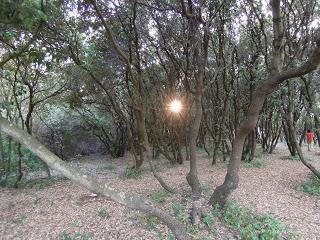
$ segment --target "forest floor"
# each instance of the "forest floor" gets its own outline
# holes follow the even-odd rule
[[[138,212],[129,209],[100,196],[93,197],[91,192],[65,179],[54,178],[50,181],[40,181],[21,189],[0,189],[0,239],[127,239],[146,239],[150,240],[167,239],[168,229],[158,222]],[[309,171],[300,161],[284,160],[289,154],[284,145],[280,144],[273,154],[266,154],[258,153],[256,158],[263,162],[265,166],[261,168],[248,168],[242,167],[240,171],[240,184],[237,190],[232,194],[232,198],[242,207],[246,207],[257,213],[270,213],[285,225],[301,239],[320,240],[320,197],[297,191],[297,187],[309,177]],[[172,205],[181,202],[190,191],[185,178],[189,168],[187,162],[182,165],[172,166],[163,159],[155,160],[155,164],[161,175],[168,184],[178,190],[179,194],[171,195],[161,198],[156,194],[162,191],[158,183],[146,168],[138,178],[126,178],[125,173],[130,161],[128,156],[114,160],[104,156],[91,155],[82,157],[72,161],[72,165],[80,167],[84,171],[97,177],[116,189],[141,195],[151,201],[160,199],[161,203],[154,203],[160,207],[172,213]],[[221,162],[214,166],[210,165],[211,159],[203,151],[198,152],[199,175],[205,195],[209,196],[214,188],[223,182],[226,171],[226,163]],[[238,239],[238,234],[218,221],[213,224],[213,239]],[[320,169],[320,150],[315,148],[310,153],[304,149],[306,155],[317,169]],[[29,174],[28,178],[37,176],[33,174]]]

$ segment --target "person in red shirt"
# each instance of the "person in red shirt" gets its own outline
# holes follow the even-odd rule
[[[310,131],[312,130],[308,129],[306,134],[308,147],[308,151],[310,151],[311,145],[312,142],[314,137],[314,133]]]

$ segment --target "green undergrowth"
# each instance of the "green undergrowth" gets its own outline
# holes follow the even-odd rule
[[[251,240],[292,239],[294,239],[294,235],[288,232],[287,228],[278,220],[274,218],[271,214],[258,214],[254,213],[249,209],[240,207],[237,203],[233,201],[229,201],[226,205],[224,209],[220,208],[218,205],[214,206],[214,210],[212,211],[212,215],[220,219],[223,224],[230,227],[238,232],[240,236],[240,239]]]
[[[290,156],[281,156],[280,159],[283,160],[296,161],[300,161],[300,159],[298,155],[294,156],[288,155]],[[310,161],[308,162],[313,161],[308,157],[304,157],[305,161]]]
[[[141,169],[136,169],[132,167],[127,167],[125,171],[122,176],[122,178],[126,179],[130,179],[134,178],[135,179],[139,178],[143,174],[143,170]]]
[[[151,197],[155,202],[160,203],[164,203],[166,200],[170,195],[170,193],[164,190],[158,190],[156,191],[155,191],[151,193]]]
[[[244,162],[243,166],[246,168],[262,168],[266,166],[265,162],[264,162],[260,160],[254,160],[250,162]]]
[[[64,230],[60,238],[62,240],[88,240],[90,239],[88,234],[86,233],[75,232],[73,233],[68,233],[65,231]]]
[[[110,216],[107,210],[108,209],[103,208],[97,211],[99,212],[97,212],[98,216],[102,219],[106,219],[111,217]]]
[[[289,231],[280,221],[276,219],[270,214],[257,214],[247,208],[242,208],[234,201],[228,201],[224,208],[219,207],[218,205],[214,206],[212,210],[203,215],[201,220],[201,224],[197,225],[192,225],[190,219],[190,196],[189,192],[184,191],[181,201],[172,203],[170,209],[170,213],[179,221],[185,225],[188,235],[192,236],[192,239],[203,240],[216,239],[218,233],[216,228],[222,224],[228,230],[239,239],[248,240],[264,240],[297,239],[297,236]],[[173,235],[164,236],[159,225],[162,225],[162,222],[156,218],[144,215],[139,217],[139,221],[144,227],[150,231],[156,232],[160,240],[174,239]],[[153,200],[161,203],[165,201],[167,194],[157,191],[152,194]],[[183,198],[187,198],[187,200],[183,200]]]
[[[298,191],[300,191],[304,192],[309,193],[316,196],[320,196],[320,179],[315,176],[316,175],[310,174],[310,177],[309,175],[308,180],[301,184],[298,188],[297,187]]]
[[[41,190],[47,187],[54,185],[55,183],[67,180],[67,178],[63,176],[50,176],[52,177],[42,178],[30,179],[22,178],[18,185],[20,189],[32,188],[37,190]],[[3,187],[9,188],[13,188],[16,181],[16,174],[10,174],[7,178],[5,175],[1,175],[0,178],[0,186]]]

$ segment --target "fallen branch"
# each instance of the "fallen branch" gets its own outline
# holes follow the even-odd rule
[[[183,225],[171,216],[168,214],[155,208],[143,198],[125,193],[113,188],[105,183],[103,183],[92,177],[72,167],[58,157],[33,137],[5,119],[0,116],[0,131],[5,133],[14,138],[19,142],[26,145],[30,151],[36,155],[51,167],[61,173],[62,175],[94,192],[101,194],[109,198],[113,201],[133,209],[141,211],[149,215],[159,218],[173,233],[178,240],[187,240],[191,239],[187,234]]]

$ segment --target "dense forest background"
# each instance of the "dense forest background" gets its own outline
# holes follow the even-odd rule
[[[144,165],[149,166],[158,182],[169,192],[175,192],[162,178],[153,166],[160,154],[172,164],[182,164],[187,160],[191,170],[186,177],[192,191],[193,207],[192,222],[198,222],[202,215],[198,205],[202,190],[198,175],[196,149],[202,148],[210,155],[212,166],[219,161],[229,161],[228,171],[224,183],[214,190],[209,202],[224,204],[230,193],[237,188],[239,180],[238,173],[241,161],[252,162],[258,144],[264,152],[272,154],[280,140],[286,144],[292,156],[299,156],[305,166],[320,178],[319,172],[311,163],[306,161],[300,148],[305,141],[305,133],[309,129],[315,133],[315,141],[320,148],[320,93],[318,65],[320,61],[320,6],[317,0],[291,1],[238,1],[226,0],[216,1],[184,0],[178,1],[140,0],[128,1],[106,0],[71,1],[27,0],[21,1],[1,0],[0,5],[0,110],[1,117],[0,152],[1,184],[18,187],[25,171],[43,167],[50,177],[50,168],[62,171],[65,175],[90,188],[109,196],[116,201],[159,217],[167,223],[178,239],[187,239],[180,227],[170,217],[136,201],[113,195],[113,191],[88,180],[80,174],[67,170],[63,163],[49,158],[48,152],[41,153],[40,142],[61,159],[66,160],[81,155],[97,153],[111,155],[114,159],[130,153],[130,171],[138,171]],[[170,110],[170,103],[175,100],[181,101],[182,110],[177,113]],[[35,137],[39,142],[33,142]]]

